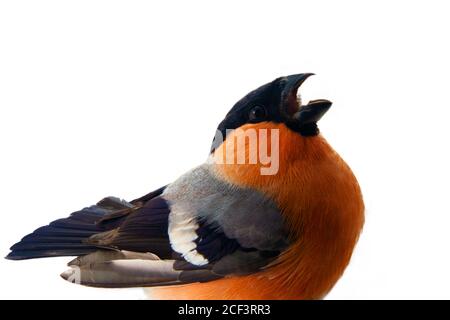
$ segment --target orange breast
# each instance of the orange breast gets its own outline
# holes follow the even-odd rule
[[[364,222],[364,206],[359,186],[351,170],[346,164],[321,136],[303,137],[281,124],[269,123],[244,125],[243,129],[277,129],[279,134],[279,167],[276,175],[261,175],[262,163],[252,164],[247,163],[239,164],[216,164],[215,168],[218,176],[237,185],[259,190],[275,201],[283,213],[293,244],[268,268],[254,275],[223,279],[211,282],[174,287],[151,289],[153,298],[172,299],[317,299],[323,297],[333,286],[342,274],[349,261]],[[236,152],[236,148],[231,147],[237,135],[233,132],[215,153],[224,155]],[[247,142],[245,146],[249,155],[256,146]],[[271,144],[268,138],[268,150],[277,150]]]

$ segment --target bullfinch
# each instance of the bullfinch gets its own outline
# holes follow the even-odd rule
[[[303,73],[278,78],[249,93],[235,104],[220,124],[215,135],[208,160],[171,183],[130,202],[114,197],[108,197],[65,218],[57,220],[36,230],[11,247],[8,259],[16,260],[60,256],[79,256],[67,264],[71,268],[61,275],[65,280],[92,287],[144,287],[152,299],[319,299],[325,296],[338,280],[348,264],[364,222],[364,205],[359,185],[350,168],[319,133],[318,122],[331,106],[331,101],[322,99],[303,104],[297,92],[302,83],[313,74]]]

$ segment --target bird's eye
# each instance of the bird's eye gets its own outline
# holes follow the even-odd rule
[[[266,111],[264,107],[260,106],[255,106],[250,110],[249,115],[249,120],[252,121],[258,121],[263,120],[266,116]]]

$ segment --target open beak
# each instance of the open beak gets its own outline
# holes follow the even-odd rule
[[[329,100],[323,99],[312,100],[307,105],[301,105],[301,102],[297,94],[299,88],[307,78],[313,75],[313,73],[305,73],[301,74],[296,74],[285,77],[285,84],[283,89],[281,98],[282,104],[282,112],[289,122],[294,122],[300,126],[318,122],[324,114],[328,111],[332,104]]]

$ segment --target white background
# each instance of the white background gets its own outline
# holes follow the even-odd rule
[[[2,1],[0,5],[0,133],[1,255],[7,255],[9,246],[36,228],[109,195],[115,195],[130,200],[169,182],[206,159],[216,126],[231,106],[247,92],[279,76],[303,72],[316,72],[302,88],[304,99],[327,98],[335,103],[320,125],[323,134],[354,170],[363,189],[367,210],[367,222],[349,267],[327,299],[449,298],[450,277],[449,142],[449,89],[450,59],[448,1],[221,1],[95,1],[82,1]],[[144,298],[141,289],[114,290],[86,288],[66,283],[58,276],[65,268],[68,257],[18,262],[0,260],[0,298]]]

